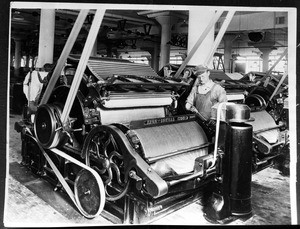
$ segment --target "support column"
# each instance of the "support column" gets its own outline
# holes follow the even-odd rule
[[[225,72],[227,73],[231,73],[232,71],[231,67],[232,55],[232,45],[234,40],[236,36],[234,35],[224,35],[223,39],[224,43],[224,64]]]
[[[27,67],[28,69],[30,60],[30,55],[28,54],[26,54],[26,60],[25,67]]]
[[[153,60],[152,62],[154,53],[154,48],[152,47],[141,47],[141,50],[149,52],[149,53],[151,56],[151,58],[149,58],[147,57],[148,62],[149,60],[149,64],[154,70],[153,65]]]
[[[149,52],[151,56],[151,60],[150,58],[147,58],[149,62],[151,67],[157,72],[159,67],[159,49],[158,45],[155,44],[154,47],[141,47],[141,50]]]
[[[161,24],[161,42],[160,51],[161,49],[160,56],[160,63],[159,67],[160,69],[164,66],[169,63],[170,55],[170,46],[168,43],[171,39],[171,20],[170,16],[160,16],[155,19]]]
[[[156,44],[154,44],[154,50],[152,58],[152,62],[154,71],[158,72],[159,70],[159,58],[160,60],[159,55],[159,46]]]
[[[189,53],[192,49],[201,35],[203,31],[204,31],[208,24],[212,19],[215,14],[216,13],[212,10],[203,10],[198,9],[194,10],[189,10],[189,16],[188,39],[188,44],[187,55],[189,55]],[[202,43],[188,63],[190,65],[197,65],[204,64],[205,61],[210,52],[213,45],[214,39],[214,27],[211,28],[213,29],[211,29]],[[212,69],[212,66],[208,66],[211,67]]]
[[[259,48],[259,49],[262,53],[263,64],[263,68],[262,70],[263,72],[267,72],[269,68],[269,55],[271,52],[272,51],[271,48]]]
[[[154,18],[160,23],[161,27],[161,41],[160,50],[159,69],[160,69],[164,66],[169,63],[170,59],[170,45],[167,43],[171,41],[171,28],[178,18],[176,15],[169,11],[166,11],[162,12],[157,12],[150,14],[146,15],[150,18]]]
[[[14,76],[17,77],[19,76],[19,70],[21,66],[21,39],[17,38],[14,39],[15,43],[15,51],[14,68]]]
[[[55,17],[55,9],[41,9],[40,27],[39,38],[39,42],[38,59],[36,65],[37,68],[42,68],[45,63],[49,63],[52,64],[53,62],[54,45]]]

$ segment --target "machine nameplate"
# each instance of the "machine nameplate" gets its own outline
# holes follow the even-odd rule
[[[181,115],[179,116],[168,117],[162,118],[158,118],[142,120],[134,121],[130,122],[130,128],[133,129],[141,128],[145,127],[161,125],[165,125],[166,124],[182,122],[195,120],[195,115]]]

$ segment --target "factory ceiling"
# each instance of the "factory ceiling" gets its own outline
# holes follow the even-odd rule
[[[113,49],[123,50],[125,47],[137,50],[145,50],[148,48],[160,43],[160,24],[153,18],[147,17],[151,13],[155,13],[155,11],[127,10],[107,10],[104,17],[98,36],[98,52],[101,54],[108,46]],[[236,35],[235,46],[242,47],[252,46],[256,41],[261,36],[268,41],[272,41],[274,48],[283,47],[287,45],[287,23],[285,20],[282,26],[278,26],[275,22],[286,19],[280,13],[276,15],[271,12],[257,12],[244,11],[242,12],[236,12],[235,17],[225,34],[232,35]],[[40,9],[12,9],[11,16],[11,23],[12,53],[14,50],[14,39],[21,39],[24,44],[22,50],[28,54],[37,52],[38,46],[40,15]],[[76,19],[79,12],[78,10],[62,9],[57,9],[55,20],[55,53],[60,53]],[[172,34],[187,36],[188,32],[188,11],[175,11],[177,18],[175,23],[172,27]],[[86,20],[78,38],[77,43],[79,50],[85,40],[93,18],[94,12],[90,10],[90,13]],[[263,17],[272,18],[269,24],[265,20],[265,25],[258,26],[262,23],[253,23],[258,14]],[[175,49],[186,49],[186,44],[171,43]],[[218,22],[216,25],[216,32],[218,29]],[[222,23],[222,16],[219,22]],[[252,25],[259,25],[255,27]]]

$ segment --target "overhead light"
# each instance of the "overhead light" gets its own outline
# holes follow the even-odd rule
[[[263,37],[264,39],[264,34],[261,32],[252,32],[248,33],[248,36],[249,40],[256,43],[262,41]]]

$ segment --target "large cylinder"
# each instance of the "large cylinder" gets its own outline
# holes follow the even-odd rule
[[[228,135],[229,141],[227,141],[226,153],[228,154],[230,163],[231,164],[229,173],[230,179],[229,183],[230,197],[230,207],[232,215],[246,215],[250,214],[252,210],[251,205],[251,177],[252,173],[251,169],[252,153],[252,126],[244,123],[232,123],[228,127]]]

